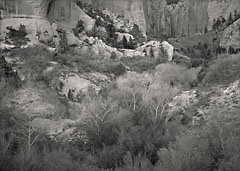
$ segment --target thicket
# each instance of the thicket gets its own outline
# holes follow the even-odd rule
[[[47,136],[30,126],[30,120],[22,112],[16,117],[12,115],[11,110],[1,109],[0,113],[1,121],[1,134],[0,142],[1,150],[0,167],[2,171],[11,170],[51,170],[55,171],[60,170],[121,170],[148,169],[156,167],[162,158],[162,156],[156,152],[169,146],[169,142],[174,142],[182,126],[167,108],[167,104],[182,88],[186,82],[191,82],[179,77],[177,81],[174,75],[188,69],[183,67],[178,68],[174,65],[159,65],[156,72],[145,75],[132,72],[120,77],[97,96],[91,96],[84,98],[82,102],[85,107],[85,111],[81,116],[83,123],[78,126],[85,131],[88,139],[86,144],[79,140],[67,143],[56,142],[47,138]],[[167,76],[174,67],[174,73]],[[27,134],[30,130],[31,135]]]
[[[218,59],[214,61],[210,64],[205,77],[203,81],[204,84],[212,84],[216,85],[224,83],[230,83],[240,78],[240,66],[239,55],[233,55],[229,57],[227,57],[224,55]]]
[[[167,5],[176,4],[181,0],[167,0]]]
[[[232,121],[228,118],[220,117],[215,117],[219,111],[211,113],[212,118],[218,118],[201,127],[189,127],[191,119],[183,122],[179,114],[172,111],[168,104],[180,92],[190,87],[192,82],[197,79],[200,68],[188,68],[184,66],[171,63],[157,65],[151,72],[140,73],[132,72],[117,74],[118,78],[101,90],[99,95],[86,95],[81,102],[85,108],[83,112],[76,113],[82,119],[77,126],[86,133],[87,141],[83,142],[80,138],[67,142],[56,141],[37,129],[32,128],[30,120],[22,110],[15,116],[12,110],[0,107],[0,170],[5,171],[13,170],[20,171],[67,171],[101,171],[105,170],[120,171],[155,171],[159,170],[168,171],[235,171],[239,169],[240,149],[238,145],[239,141],[239,117]],[[34,72],[33,66],[40,65],[35,72],[41,73],[48,65],[44,63],[39,64],[37,60],[53,60],[69,67],[75,62],[79,70],[89,65],[92,72],[94,67],[105,69],[107,64],[112,66],[116,59],[102,62],[82,56],[50,53],[45,49],[37,49],[13,51],[12,55],[19,55],[27,61],[26,66],[32,70],[27,72]],[[206,76],[205,80],[209,81],[216,72],[220,75],[225,71],[225,78],[229,77],[231,67],[236,68],[231,74],[238,75],[238,57],[219,60],[208,71],[210,76]],[[236,113],[226,113],[222,112],[222,116],[226,114],[237,116]],[[131,61],[120,61],[125,64],[135,63]],[[133,64],[132,68],[137,68],[137,64]],[[37,61],[30,64],[30,60]],[[138,71],[143,71],[142,66]],[[114,67],[112,72],[117,72]],[[31,50],[32,55],[28,55]]]

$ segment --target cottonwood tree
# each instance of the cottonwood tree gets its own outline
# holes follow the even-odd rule
[[[121,109],[116,102],[112,100],[108,100],[98,97],[95,99],[91,99],[91,101],[85,102],[86,109],[85,110],[82,115],[82,124],[86,126],[86,130],[92,141],[91,143],[96,145],[101,148],[103,145],[107,144],[111,144],[116,141],[116,136],[117,136],[114,129],[117,129],[117,126],[119,122],[121,122],[122,118],[125,118],[126,112]]]
[[[143,99],[145,95],[148,90],[148,86],[150,83],[151,79],[149,79],[146,75],[140,74],[133,72],[129,72],[124,76],[119,78],[116,82],[117,82],[118,90],[120,91],[119,94],[122,100],[123,106],[130,111],[131,110],[136,111],[137,105],[141,99],[142,97]]]
[[[0,169],[4,167],[4,163],[5,163],[7,158],[9,157],[8,154],[10,150],[10,147],[13,141],[13,136],[11,136],[11,134],[7,137],[6,138],[7,131],[5,130],[1,130],[0,133]]]
[[[167,84],[163,84],[157,81],[154,81],[149,87],[149,89],[145,99],[144,100],[146,105],[149,106],[150,110],[151,119],[154,124],[158,123],[156,122],[162,120],[164,116],[164,113],[166,113],[166,109],[170,101],[179,91],[180,90],[176,87],[171,87],[171,86]],[[171,110],[165,117],[166,117],[165,123],[170,119],[172,112],[171,114]]]
[[[38,129],[33,126],[32,122],[35,117],[36,119],[36,116],[28,115],[23,115],[25,114],[18,116],[14,116],[12,119],[12,120],[14,123],[16,128],[14,132],[14,136],[26,145],[27,149],[27,151],[30,151],[35,144],[39,139],[42,134]]]
[[[30,104],[34,102],[35,101],[30,101],[32,102],[26,102],[26,104],[22,104],[23,107],[20,109],[19,113],[16,113],[11,119],[11,120],[13,123],[15,128],[14,133],[13,131],[15,137],[27,147],[27,152],[30,152],[32,148],[39,139],[41,137],[42,133],[39,129],[34,126],[32,122],[35,118],[40,117],[43,115],[40,113],[28,113],[27,110]]]

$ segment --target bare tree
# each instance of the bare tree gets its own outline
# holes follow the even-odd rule
[[[150,109],[151,119],[155,125],[158,120],[162,120],[163,118],[164,112],[166,112],[166,109],[170,101],[177,93],[179,91],[177,87],[172,87],[166,84],[162,84],[161,82],[155,81],[149,86],[149,90],[144,101],[144,102]],[[164,122],[168,122],[167,121],[171,115],[171,112],[166,115],[166,121]]]
[[[99,136],[101,131],[101,127],[113,121],[115,113],[118,113],[119,109],[119,108],[116,102],[112,102],[99,98],[98,98],[91,101],[88,101],[86,104],[86,109],[82,116],[83,116],[82,121],[83,119],[83,124],[88,126],[95,134],[97,136]]]

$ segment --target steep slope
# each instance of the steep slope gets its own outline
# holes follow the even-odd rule
[[[236,49],[239,48],[240,48],[240,19],[239,19],[233,23],[230,27],[224,30],[222,38],[220,42],[220,44],[222,47],[229,48],[230,46]]]

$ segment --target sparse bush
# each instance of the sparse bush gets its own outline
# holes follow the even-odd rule
[[[57,48],[59,48],[59,52],[62,53],[66,53],[69,49],[68,41],[66,36],[66,32],[62,29],[58,29],[57,31],[60,37],[59,47]]]
[[[110,59],[116,59],[117,58],[117,54],[113,51],[111,54]]]

